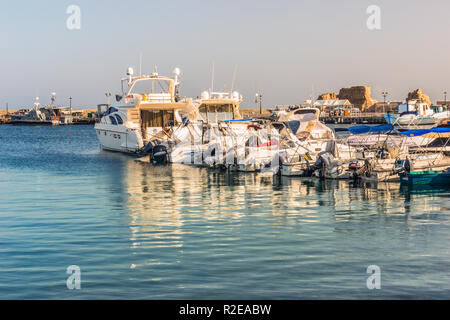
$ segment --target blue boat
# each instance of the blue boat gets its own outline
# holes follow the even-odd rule
[[[399,173],[401,183],[417,185],[450,185],[450,167],[445,170],[418,171],[407,172],[403,172]]]

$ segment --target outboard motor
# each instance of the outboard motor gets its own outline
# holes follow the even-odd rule
[[[359,171],[361,170],[361,166],[359,162],[355,161],[353,161],[349,163],[348,169],[352,172],[352,176],[354,180],[357,180],[358,178]]]
[[[395,171],[398,172],[404,171],[406,172],[410,172],[411,170],[411,164],[409,159],[405,159],[407,160],[396,160],[395,165]]]
[[[320,178],[338,178],[342,174],[343,170],[338,161],[334,157],[332,153],[325,151],[318,154],[318,157],[314,166],[315,169],[313,174]]]
[[[314,173],[313,173],[316,177],[323,178],[325,173],[325,171],[330,165],[332,161],[332,154],[326,151],[319,153],[315,163],[313,167],[314,167]]]
[[[154,146],[151,153],[150,157],[150,161],[155,165],[163,165],[167,164],[169,160],[168,157],[168,152],[166,146],[159,144],[155,146]]]
[[[157,143],[155,141],[151,141],[148,143],[142,148],[137,152],[137,157],[140,158],[141,158],[147,155],[151,154],[153,149]]]
[[[353,161],[349,164],[348,169],[351,171],[356,171],[360,169],[361,168],[361,164],[360,166],[359,162]]]

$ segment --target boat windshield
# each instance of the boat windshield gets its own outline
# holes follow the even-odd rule
[[[209,122],[216,123],[219,121],[234,120],[233,104],[201,104],[199,108],[200,114],[204,120]]]
[[[295,113],[291,116],[290,120],[296,120],[301,122],[304,121],[318,120],[318,118],[317,111],[313,109],[299,109],[294,112]]]
[[[141,80],[136,80],[130,89],[130,94],[136,93],[137,94],[155,94],[155,93],[159,94],[163,93],[166,94],[171,92],[169,92],[170,86],[170,82],[169,80],[159,79],[143,79]]]

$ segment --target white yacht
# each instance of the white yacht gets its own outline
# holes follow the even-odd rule
[[[127,76],[121,80],[122,94],[116,96],[116,102],[112,104],[95,125],[97,136],[103,149],[128,153],[136,153],[140,151],[150,142],[159,143],[166,140],[177,141],[182,141],[189,133],[183,124],[183,120],[195,118],[199,115],[191,99],[179,99],[178,92],[180,70],[176,67],[173,72],[174,78],[160,76],[155,69],[151,75],[133,76],[133,69],[128,67]],[[126,84],[128,88],[124,90]]]

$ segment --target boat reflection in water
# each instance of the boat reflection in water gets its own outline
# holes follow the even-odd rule
[[[431,189],[414,192],[400,187],[400,183],[370,183],[335,180],[321,180],[310,178],[270,177],[258,174],[230,174],[177,164],[166,166],[153,166],[144,162],[130,160],[125,162],[123,177],[124,194],[128,195],[124,200],[130,216],[131,240],[133,249],[144,246],[146,241],[152,241],[151,246],[183,247],[184,224],[202,223],[206,221],[217,221],[221,223],[242,223],[252,216],[271,220],[275,227],[285,228],[308,223],[337,223],[348,222],[354,219],[378,219],[382,217],[388,224],[390,219],[405,219],[405,223],[413,223],[406,216],[413,218],[434,210],[445,210],[449,207],[445,201],[436,200]],[[213,225],[208,224],[204,232],[216,232]]]
[[[389,297],[397,296],[408,280],[401,277],[405,263],[418,263],[419,256],[429,254],[439,257],[446,254],[447,247],[441,245],[440,239],[446,236],[448,215],[441,213],[450,209],[445,197],[449,193],[407,192],[397,183],[355,183],[350,181],[284,177],[242,173],[230,173],[179,164],[156,166],[118,154],[105,153],[105,157],[120,157],[121,161],[106,161],[116,173],[105,175],[107,192],[111,194],[113,199],[110,221],[118,231],[117,237],[123,241],[117,250],[120,254],[121,274],[135,297],[151,297],[156,299],[209,298],[225,299],[230,296],[259,298],[263,297],[296,298],[300,297],[337,296],[336,288],[347,297],[362,296],[367,290],[358,277],[364,277],[367,266],[375,262],[395,270],[395,280],[405,281],[391,288],[385,287],[382,294]],[[332,275],[334,286],[324,285],[324,274]],[[442,273],[432,273],[438,277]]]

